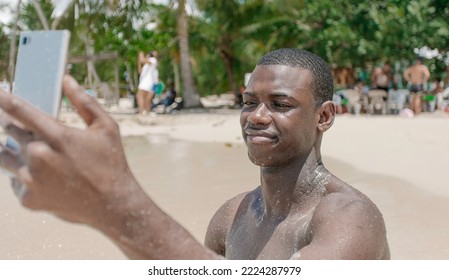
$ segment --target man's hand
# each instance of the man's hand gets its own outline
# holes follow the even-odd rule
[[[24,206],[33,209],[50,211],[67,220],[95,225],[99,223],[100,218],[108,209],[108,205],[112,205],[123,194],[131,192],[129,182],[134,180],[128,167],[121,143],[118,126],[93,98],[86,94],[73,78],[66,76],[64,80],[64,91],[67,96],[87,125],[86,129],[71,128],[63,125],[47,114],[35,108],[19,98],[5,92],[0,93],[1,123],[7,133],[13,137],[20,145],[20,153],[2,146],[0,156],[0,165],[15,175],[18,181],[27,187],[19,191],[21,200]]]

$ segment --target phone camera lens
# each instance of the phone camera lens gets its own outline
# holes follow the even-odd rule
[[[22,44],[25,45],[30,41],[28,37],[24,37],[22,41]]]

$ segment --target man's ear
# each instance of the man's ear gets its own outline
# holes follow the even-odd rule
[[[318,129],[322,132],[324,132],[329,129],[332,125],[334,121],[336,110],[334,103],[331,101],[327,101],[323,103],[319,109],[319,114]]]

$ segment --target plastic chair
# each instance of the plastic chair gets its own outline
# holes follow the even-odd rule
[[[343,110],[342,109],[342,97],[340,95],[334,94],[333,96],[333,100],[332,100],[336,108],[337,114],[342,114]]]
[[[390,90],[388,93],[387,108],[387,112],[390,114],[399,114],[400,111],[406,107],[407,99],[409,95],[409,90],[405,89],[399,89],[397,90]]]
[[[357,115],[360,114],[361,109],[363,104],[364,103],[361,95],[357,90],[353,89],[343,89],[345,90],[341,90],[342,94],[345,96],[348,101],[347,108],[348,108],[348,112],[353,113]]]
[[[388,96],[387,92],[383,90],[372,90],[368,91],[369,102],[368,109],[369,114],[386,114],[387,108],[387,104],[385,100]]]
[[[449,86],[442,91],[442,92],[437,94],[437,108],[442,111],[446,111],[447,108],[449,108]]]

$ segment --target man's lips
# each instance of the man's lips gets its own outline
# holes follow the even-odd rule
[[[277,134],[262,130],[247,129],[244,131],[246,136],[247,141],[257,144],[271,143],[272,142],[277,141]]]

